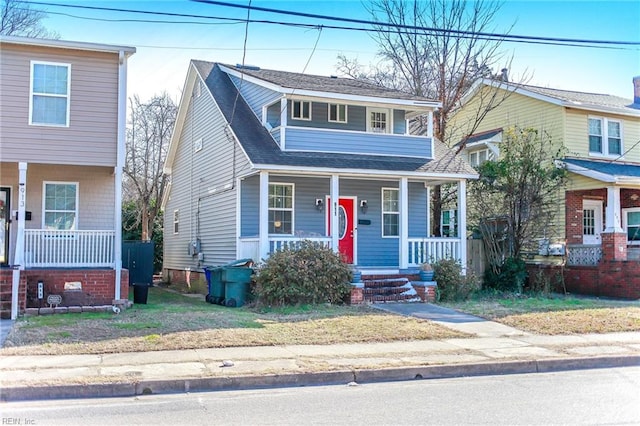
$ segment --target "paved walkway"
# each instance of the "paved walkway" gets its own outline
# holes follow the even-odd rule
[[[375,305],[386,311],[429,319],[451,328],[473,334],[471,338],[382,343],[325,345],[302,345],[206,349],[89,355],[41,356],[3,356],[0,360],[0,400],[86,397],[131,396],[157,393],[241,389],[264,387],[359,383],[396,380],[407,380],[475,375],[543,372],[569,369],[640,365],[640,332],[584,335],[554,336],[534,335],[479,318],[430,304],[389,304]]]

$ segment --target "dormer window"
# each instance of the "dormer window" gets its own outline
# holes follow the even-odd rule
[[[480,150],[474,151],[469,153],[469,161],[471,166],[474,167],[478,167],[485,162],[489,160],[490,156],[489,155],[489,150],[487,149],[482,149]]]
[[[301,120],[311,120],[311,102],[305,101],[293,100],[292,105],[291,118]]]
[[[331,122],[343,123],[347,123],[347,105],[339,104],[328,104],[328,121]]]

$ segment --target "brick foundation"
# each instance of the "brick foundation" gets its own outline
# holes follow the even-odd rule
[[[3,319],[11,319],[12,294],[13,272],[12,269],[0,269],[0,317]],[[24,312],[26,305],[27,283],[27,279],[25,275],[21,273],[19,284],[18,301],[19,306],[17,311],[20,313]]]
[[[352,305],[356,305],[364,303],[364,297],[363,286],[360,282],[360,284],[352,284],[350,298],[350,304]]]
[[[604,261],[627,261],[627,235],[624,233],[603,233],[601,234],[602,242],[602,252]]]

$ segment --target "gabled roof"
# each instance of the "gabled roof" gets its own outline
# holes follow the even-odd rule
[[[509,91],[564,107],[591,111],[604,112],[631,116],[640,117],[640,104],[634,103],[633,100],[612,95],[595,93],[564,90],[528,85],[509,83],[502,81],[486,79],[476,81],[462,99],[463,104],[474,95],[482,85],[494,87]]]
[[[497,142],[501,141],[501,135],[503,131],[503,128],[497,128],[473,134],[466,138],[466,140],[462,140],[454,145],[457,147],[463,144],[467,147],[476,144],[491,142]],[[500,135],[500,138],[496,137]]]
[[[237,139],[242,149],[255,169],[276,170],[305,170],[322,171],[345,170],[356,172],[415,174],[420,176],[476,178],[478,173],[439,141],[434,141],[435,160],[427,160],[423,158],[392,156],[334,153],[282,151],[242,97],[226,72],[222,70],[219,64],[195,60],[191,62],[192,69],[201,77]],[[167,158],[166,171],[170,171],[179,136],[182,119],[179,115]],[[193,84],[188,75],[186,85]],[[186,87],[184,93],[189,93]]]
[[[589,160],[574,158],[565,158],[559,162],[564,164],[568,171],[598,180],[611,183],[628,183],[640,185],[640,163],[625,163],[614,161]]]
[[[319,96],[325,95],[330,97],[343,98],[348,97],[372,101],[391,101],[407,105],[437,107],[441,106],[440,102],[423,97],[416,96],[403,92],[386,88],[370,83],[350,78],[344,78],[333,76],[323,76],[265,69],[248,66],[235,66],[223,64],[219,64],[225,72],[237,75],[243,74],[245,78],[254,79],[252,81],[258,84],[262,84],[282,93],[294,93],[298,95]]]

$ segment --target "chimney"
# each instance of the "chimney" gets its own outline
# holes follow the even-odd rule
[[[633,78],[634,92],[634,96],[633,101],[634,99],[634,104],[639,105],[640,105],[640,76],[637,76]]]
[[[503,68],[501,71],[501,75],[500,77],[501,81],[508,82],[508,68]]]

